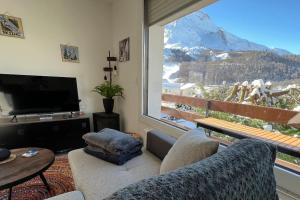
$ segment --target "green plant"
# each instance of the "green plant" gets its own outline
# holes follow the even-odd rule
[[[109,99],[111,99],[116,96],[120,96],[123,97],[123,90],[124,90],[120,85],[116,84],[112,84],[107,81],[106,82],[101,84],[101,85],[95,87],[93,91]]]

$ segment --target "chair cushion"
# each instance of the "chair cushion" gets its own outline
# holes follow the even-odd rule
[[[68,155],[70,164],[72,171],[76,189],[83,193],[86,200],[98,200],[107,197],[118,190],[131,184],[139,181],[159,174],[159,172],[161,161],[156,157],[148,151],[144,151],[142,155],[134,158],[123,165],[119,166],[105,161],[92,156],[85,153],[82,148],[77,150],[71,151]]]
[[[197,129],[189,131],[178,139],[172,147],[162,162],[160,170],[160,175],[165,173],[196,162],[215,154],[218,150],[219,143],[207,137],[203,131],[204,130]]]

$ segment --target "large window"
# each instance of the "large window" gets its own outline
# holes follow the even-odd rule
[[[261,1],[250,1],[220,0],[208,6],[171,21],[165,20],[149,25],[148,54],[147,115],[173,125],[186,129],[195,128],[197,124],[194,120],[199,116],[221,120],[266,131],[273,134],[276,142],[288,141],[294,152],[290,153],[285,151],[278,153],[278,159],[289,167],[299,171],[300,167],[300,119],[300,35],[299,12],[300,2],[293,0],[275,2],[271,0]],[[216,132],[210,132],[212,137],[217,137],[226,143],[236,141],[236,137]],[[265,133],[256,138],[268,140]],[[214,108],[210,110],[206,102],[214,104]],[[248,104],[252,109],[250,113],[245,111]],[[267,109],[261,111],[262,106]],[[283,114],[289,117],[282,118]]]

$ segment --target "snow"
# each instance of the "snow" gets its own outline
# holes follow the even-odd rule
[[[251,84],[254,86],[252,87],[259,88],[260,88],[264,86],[264,81],[262,79],[258,79],[258,80],[251,81],[253,82]]]
[[[295,111],[300,112],[300,105],[299,105],[292,110]]]
[[[195,86],[197,84],[193,83],[188,83],[184,84],[184,85],[180,87],[180,90],[183,90],[191,88]]]
[[[171,84],[172,83],[176,80],[173,79],[170,79],[170,77],[171,75],[179,70],[179,65],[177,64],[172,64],[170,65],[163,65],[163,72],[164,70],[163,79],[164,79],[168,80]]]
[[[242,84],[242,86],[248,86],[249,82],[248,84],[248,81],[244,81]]]
[[[223,54],[216,55],[216,57],[221,59],[222,60],[228,59],[229,58],[229,54],[227,53],[221,53]]]
[[[297,88],[296,84],[290,84],[292,85],[288,85],[285,89],[286,90],[292,89],[296,89]]]
[[[207,14],[200,10],[181,18],[165,26],[164,43],[166,48],[172,48],[172,46],[191,49],[196,48],[203,48],[222,51],[269,51],[275,53],[279,55],[286,55],[291,53],[283,49],[269,48],[267,46],[263,45],[244,39],[233,34],[225,30],[221,27],[218,27]],[[228,55],[224,54],[220,54],[217,58],[226,59]]]

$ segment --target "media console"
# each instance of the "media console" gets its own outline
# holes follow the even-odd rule
[[[62,118],[54,118],[51,120],[42,121],[38,120],[19,120],[19,122],[4,122],[0,123],[0,148],[7,148],[9,149],[25,147],[38,147],[47,148],[57,152],[84,147],[84,142],[81,136],[86,133],[90,132],[90,122],[88,117],[79,117],[75,118],[70,118],[66,119]]]

